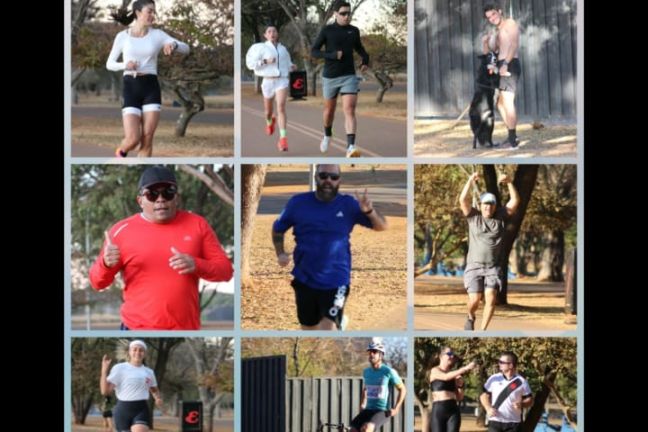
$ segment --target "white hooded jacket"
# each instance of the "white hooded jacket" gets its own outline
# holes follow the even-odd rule
[[[249,69],[254,71],[255,75],[263,77],[284,77],[288,78],[291,70],[292,64],[290,55],[287,49],[279,42],[276,47],[273,43],[267,41],[254,44],[250,47],[246,55],[246,64]],[[268,64],[264,64],[263,60],[271,58],[278,59],[274,63]]]

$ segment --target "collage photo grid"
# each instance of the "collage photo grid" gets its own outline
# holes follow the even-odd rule
[[[584,265],[583,0],[65,0],[64,418],[66,432],[234,432],[568,432],[584,430]]]

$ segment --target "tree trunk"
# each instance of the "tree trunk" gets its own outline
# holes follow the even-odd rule
[[[186,133],[186,130],[190,121],[197,113],[202,110],[196,110],[191,107],[184,106],[183,112],[180,115],[176,123],[176,127],[174,133],[175,137],[184,137]]]
[[[536,182],[539,165],[519,165],[516,170],[513,181],[520,197],[520,203],[516,212],[509,220],[506,226],[504,235],[502,240],[500,260],[500,266],[502,270],[502,286],[497,296],[497,304],[503,305],[507,304],[508,276],[508,263],[510,253],[523,221]],[[499,203],[501,200],[497,184],[497,175],[494,165],[483,165],[484,180],[488,191],[495,194]]]
[[[555,229],[550,232],[548,242],[545,247],[542,256],[541,268],[537,278],[540,281],[547,281],[560,282],[564,281],[563,272],[564,258],[564,251],[565,247],[564,240],[564,231],[561,229]]]
[[[515,251],[514,258],[512,257],[510,261],[515,261],[515,268],[512,269],[513,272],[517,274],[526,275],[529,273],[529,261],[528,257],[531,252],[529,246],[533,242],[529,235],[522,233],[514,243],[514,249]]]
[[[520,266],[521,262],[519,255],[519,247],[520,239],[514,242],[514,245],[511,251],[510,258],[510,268],[513,273],[518,274],[523,267]]]
[[[425,260],[424,265],[429,263],[432,259],[432,241],[431,228],[431,224],[427,223],[425,229]]]
[[[380,104],[383,100],[384,95],[387,90],[393,87],[393,80],[387,73],[380,71],[375,71],[374,76],[379,83],[379,87],[376,94],[376,102]]]
[[[578,314],[577,313],[577,250],[573,249],[570,254],[571,256],[568,261],[567,266],[565,286],[565,313],[569,316],[565,319],[573,320],[570,316]]]
[[[305,69],[307,74],[307,78],[309,87],[308,92],[311,96],[317,96],[317,69],[310,60],[305,60],[304,63]]]
[[[92,394],[82,394],[84,395],[73,396],[73,405],[74,423],[83,425],[84,424],[89,411],[92,405],[92,401],[93,399]]]
[[[175,87],[174,92],[183,108],[183,111],[177,121],[174,133],[175,137],[184,137],[189,123],[196,114],[204,110],[205,104],[204,99],[198,90],[191,91],[189,97],[185,97],[182,93],[180,87]]]
[[[242,204],[241,219],[242,226],[241,233],[241,276],[242,286],[249,284],[250,266],[249,262],[252,237],[254,226],[254,221],[257,211],[265,179],[267,167],[259,164],[255,165],[243,164],[241,169],[242,175],[242,195],[241,206]]]
[[[206,431],[209,432],[213,432],[214,428],[214,408],[215,408],[213,404],[209,404],[206,408],[207,408],[207,426]]]
[[[534,402],[527,414],[522,426],[522,432],[533,432],[541,417],[544,411],[544,408],[550,393],[550,388],[543,381],[540,391],[534,395]],[[555,380],[555,372],[550,372],[545,376],[545,380],[552,382]]]
[[[160,391],[165,378],[165,375],[170,354],[174,347],[182,342],[182,339],[178,338],[158,338],[150,342],[155,345],[157,350],[157,355],[155,364],[153,368],[157,383]],[[152,414],[155,408],[155,404],[152,398],[149,402],[149,408]],[[151,416],[151,424],[149,429],[154,430],[154,416]]]

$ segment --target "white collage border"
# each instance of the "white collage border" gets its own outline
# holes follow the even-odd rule
[[[235,369],[234,430],[241,431],[241,337],[367,337],[379,335],[408,337],[408,359],[407,375],[408,389],[405,405],[406,425],[414,426],[414,401],[413,397],[414,367],[414,337],[466,337],[465,331],[414,331],[414,285],[413,276],[414,262],[413,239],[413,172],[415,164],[475,164],[486,162],[483,158],[413,158],[414,75],[414,0],[408,0],[408,13],[407,134],[407,158],[363,158],[361,163],[382,164],[405,164],[407,168],[407,237],[407,273],[407,331],[347,331],[342,333],[290,331],[241,331],[240,297],[240,246],[241,164],[285,162],[285,158],[242,158],[240,142],[241,121],[240,110],[241,84],[240,80],[241,54],[240,16],[241,0],[234,0],[235,16],[234,73],[234,158],[151,158],[146,160],[146,164],[219,163],[235,165],[235,205],[234,209],[235,277],[234,330],[202,331],[129,332],[130,337],[195,337],[228,336],[235,338]],[[518,337],[522,336],[543,337],[556,336],[577,338],[577,389],[578,403],[577,410],[579,430],[583,431],[585,426],[584,405],[584,277],[584,51],[584,0],[577,0],[577,158],[536,158],[525,160],[506,158],[488,159],[488,163],[498,164],[515,163],[535,163],[544,164],[577,163],[577,247],[577,331],[487,331],[479,333],[479,337]],[[71,232],[71,165],[96,163],[119,164],[138,164],[135,159],[120,161],[103,158],[71,158],[71,90],[69,85],[71,74],[71,0],[63,0],[64,6],[64,99],[64,288],[64,431],[71,431],[72,423],[71,388],[71,340],[75,337],[124,337],[121,331],[71,331],[71,283],[70,270]],[[290,163],[307,164],[322,162],[349,163],[347,158],[291,158]]]

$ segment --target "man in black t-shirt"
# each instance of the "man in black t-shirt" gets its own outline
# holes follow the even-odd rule
[[[322,88],[324,100],[324,110],[323,119],[325,134],[320,145],[321,152],[325,153],[328,149],[332,134],[332,127],[338,94],[342,94],[342,99],[345,118],[345,128],[347,136],[347,157],[359,157],[360,153],[355,144],[357,122],[355,112],[359,87],[358,78],[355,73],[353,50],[361,56],[362,60],[360,71],[366,72],[369,61],[369,57],[361,42],[359,29],[351,24],[351,8],[349,2],[339,2],[334,6],[335,16],[335,22],[323,28],[313,44],[311,51],[312,58],[325,58],[325,64],[322,77]],[[325,50],[321,49],[325,45]]]

